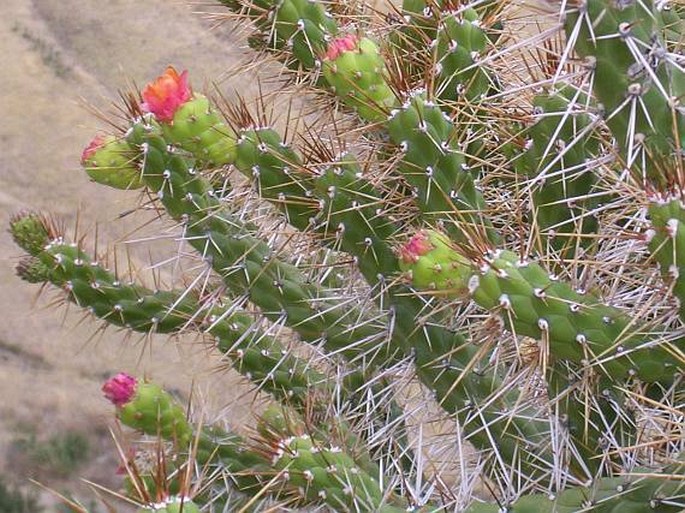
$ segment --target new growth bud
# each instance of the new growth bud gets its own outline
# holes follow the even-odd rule
[[[81,163],[89,177],[95,182],[118,189],[137,189],[143,186],[136,160],[137,151],[124,140],[112,135],[97,134],[90,142],[82,152]]]
[[[326,52],[324,58],[328,60],[333,60],[339,57],[342,53],[354,50],[357,46],[359,39],[355,34],[348,34],[346,35],[335,39],[330,42]]]
[[[137,379],[125,373],[119,373],[111,378],[103,385],[102,390],[106,398],[112,402],[118,408],[127,404],[133,397],[136,391],[137,385]]]
[[[13,216],[10,221],[10,232],[16,244],[32,256],[37,256],[42,252],[45,246],[58,236],[57,231],[48,217],[35,212],[25,211]]]
[[[110,400],[117,408],[117,416],[124,425],[152,436],[160,436],[164,439],[175,441],[181,446],[186,446],[192,438],[192,427],[186,418],[185,411],[170,394],[154,383],[140,382],[135,378],[125,373],[119,373],[104,384],[102,390],[106,398]]]
[[[418,232],[404,245],[399,250],[400,268],[407,273],[411,280],[412,285],[418,289],[439,291],[448,295],[462,295],[468,288],[468,281],[472,273],[470,262],[456,250],[446,236],[438,232],[426,230]]]

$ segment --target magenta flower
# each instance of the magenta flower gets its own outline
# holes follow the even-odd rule
[[[343,53],[356,49],[359,41],[358,36],[351,34],[346,35],[332,40],[329,44],[324,58],[328,60],[334,60]]]
[[[173,67],[169,66],[164,73],[154,81],[148,84],[142,92],[143,102],[142,107],[145,112],[149,112],[155,115],[156,119],[161,122],[171,122],[177,110],[184,104],[191,99],[192,95],[191,89],[188,83],[188,72],[184,71],[179,75]]]
[[[417,262],[419,258],[434,249],[434,245],[430,240],[428,233],[425,231],[419,231],[405,244],[399,250],[400,257],[403,262],[407,264],[413,264]]]
[[[102,390],[106,398],[112,402],[117,407],[121,407],[127,404],[135,394],[137,385],[137,380],[133,377],[125,373],[119,373],[111,378],[103,385]]]

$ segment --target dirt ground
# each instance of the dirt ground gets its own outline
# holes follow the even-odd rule
[[[136,202],[136,193],[110,190],[90,183],[77,164],[82,149],[102,124],[83,108],[84,101],[103,109],[131,79],[141,84],[155,77],[168,63],[190,71],[195,88],[219,79],[227,92],[233,84],[225,72],[246,56],[241,39],[222,27],[211,31],[212,25],[181,2],[165,0],[4,0],[0,22],[0,66],[4,82],[0,101],[0,217],[5,227],[11,214],[25,208],[47,210],[62,217],[71,228],[79,211],[83,234],[98,225],[100,243],[122,241],[141,219],[117,219]],[[231,409],[235,426],[249,421],[253,393],[228,371],[216,372],[220,364],[218,356],[201,348],[197,340],[169,341],[157,338],[150,343],[111,330],[96,334],[99,324],[72,307],[68,310],[49,305],[56,296],[50,293],[37,297],[38,287],[24,283],[15,276],[14,267],[21,253],[3,228],[0,232],[0,311],[0,446],[0,474],[18,483],[35,474],[29,465],[16,460],[14,441],[27,429],[35,431],[39,439],[54,433],[73,430],[91,436],[93,460],[68,480],[47,480],[46,484],[87,498],[88,491],[78,481],[79,476],[116,487],[116,460],[107,427],[114,425],[111,406],[100,396],[102,380],[120,370],[148,377],[186,394],[192,389],[204,398],[210,415],[226,407]],[[252,92],[240,83],[241,94],[248,95]]]

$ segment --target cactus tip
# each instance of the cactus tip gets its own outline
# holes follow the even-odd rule
[[[100,148],[104,147],[107,142],[107,137],[103,134],[97,134],[87,145],[82,152],[80,163],[84,166],[86,166]]]
[[[58,237],[60,231],[52,219],[45,215],[31,211],[22,211],[12,216],[10,223],[10,232],[15,242],[23,249],[31,255],[35,256],[41,253],[45,245]]]
[[[431,241],[429,235],[424,229],[412,236],[412,238],[399,249],[399,255],[402,262],[406,264],[413,264],[417,262],[421,256],[425,255],[434,248],[434,246]]]
[[[329,44],[324,57],[327,60],[334,60],[344,53],[350,51],[354,50],[357,46],[359,39],[355,34],[348,34],[341,37],[333,39]]]

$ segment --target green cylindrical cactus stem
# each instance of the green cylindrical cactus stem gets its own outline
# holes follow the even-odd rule
[[[669,380],[683,369],[683,362],[673,358],[671,352],[672,344],[651,339],[628,313],[607,305],[591,294],[575,290],[549,273],[539,265],[508,251],[497,251],[479,257],[479,261],[469,266],[472,270],[471,277],[459,262],[460,252],[440,238],[433,238],[427,249],[422,246],[414,264],[405,264],[407,270],[433,268],[435,277],[430,288],[437,289],[439,284],[448,283],[451,290],[463,295],[465,290],[482,308],[498,312],[513,333],[541,340],[548,345],[551,356],[583,365],[615,380],[623,380],[635,376],[647,382]],[[455,254],[445,261],[444,254],[451,253]],[[441,246],[439,251],[432,249],[436,245]]]
[[[59,237],[59,231],[52,220],[48,216],[32,211],[25,211],[15,214],[10,220],[9,231],[15,243],[30,255],[36,257],[40,255],[44,250],[46,246]]]
[[[325,245],[345,252],[358,259],[359,268],[371,285],[377,282],[379,273],[388,277],[397,271],[396,259],[388,241],[399,228],[383,212],[385,200],[365,179],[362,169],[353,155],[344,155],[315,169],[312,164],[304,165],[298,154],[286,144],[278,133],[272,128],[242,129],[239,134],[235,165],[238,170],[252,180],[259,196],[279,207],[284,212],[288,223],[301,231],[317,234]]]
[[[123,424],[143,433],[154,436],[159,436],[166,440],[172,440],[182,449],[186,449],[193,438],[193,428],[187,419],[185,410],[166,392],[159,386],[153,383],[139,382],[136,378],[124,373],[119,373],[104,384],[102,389],[104,394],[117,408],[117,416]]]
[[[466,509],[464,513],[499,513],[503,511],[510,513],[573,513],[583,511],[590,511],[600,513],[675,513],[681,511],[685,504],[682,499],[684,490],[682,465],[675,465],[661,474],[651,469],[637,469],[634,473],[619,477],[606,477],[597,479],[587,486],[570,488],[555,494],[532,494],[523,496],[509,504],[495,504],[474,503]]]
[[[574,6],[568,5],[564,23],[567,35],[576,52],[584,59],[594,74],[592,81],[595,95],[603,106],[607,123],[618,143],[619,150],[627,168],[631,169],[641,179],[663,186],[662,162],[667,160],[685,145],[685,114],[680,104],[685,93],[685,72],[667,53],[663,40],[664,23],[656,3],[652,0],[617,2],[610,0],[587,0]],[[645,55],[644,48],[650,48],[649,56]]]
[[[630,467],[630,461],[623,461],[622,449],[632,447],[636,442],[637,425],[631,411],[624,407],[626,400],[625,392],[611,380],[605,377],[588,387],[589,380],[585,380],[572,369],[567,369],[557,363],[553,367],[548,368],[546,376],[551,409],[557,413],[562,424],[568,432],[573,442],[573,456],[567,455],[569,465],[577,475],[606,475],[609,466],[618,460],[625,467]],[[612,457],[598,458],[599,453],[614,453]]]
[[[257,430],[263,439],[286,438],[293,435],[300,436],[307,433],[318,443],[333,445],[340,445],[344,450],[362,470],[370,475],[378,475],[379,470],[378,466],[371,458],[365,447],[362,439],[354,433],[344,417],[330,418],[330,412],[319,412],[315,409],[307,415],[307,421],[298,411],[283,405],[270,405],[260,416],[257,426]],[[317,417],[320,413],[327,420],[321,423]]]
[[[356,257],[360,270],[371,286],[379,281],[379,274],[388,279],[397,271],[397,262],[389,242],[400,228],[384,214],[386,200],[379,195],[372,185],[365,180],[364,173],[353,155],[347,153],[321,171],[314,181],[314,186],[320,200],[319,215],[314,219],[315,225],[314,229],[322,234],[324,242],[332,245]]]
[[[84,150],[81,157],[81,164],[90,178],[95,182],[114,188],[127,190],[137,189],[143,187],[140,175],[140,170],[136,164],[137,151],[127,143],[125,139],[112,135],[98,134]]]
[[[462,153],[459,148],[455,128],[450,118],[422,92],[411,95],[401,108],[393,110],[386,125],[391,139],[403,153],[398,170],[413,189],[424,218],[429,223],[443,223],[449,234],[455,237],[463,237],[463,228],[478,231],[490,224],[484,213],[486,205]],[[457,222],[462,228],[458,229],[449,220]],[[496,240],[496,236],[491,230],[489,236]]]
[[[270,128],[260,128],[240,131],[235,165],[244,175],[252,179],[259,196],[280,207],[291,225],[303,232],[311,232],[319,235],[323,244],[348,253],[357,259],[360,270],[370,284],[376,284],[379,274],[389,277],[397,271],[397,265],[393,250],[387,242],[399,228],[383,212],[385,200],[365,179],[363,171],[353,155],[343,155],[333,161],[322,165],[320,169],[312,169],[312,164],[304,165],[301,158],[285,143],[277,132]]]
[[[476,59],[487,52],[490,42],[486,33],[481,27],[482,21],[474,8],[458,9],[454,14],[448,13],[442,18],[438,26],[436,39],[437,43],[434,47],[434,59],[436,63],[436,76],[435,93],[436,97],[443,101],[452,101],[464,100],[471,102],[480,100],[491,89],[491,79],[483,66],[479,65]]]
[[[277,487],[285,489],[290,494],[306,503],[322,503],[328,505],[337,511],[374,511],[386,513],[399,513],[406,510],[402,499],[383,489],[375,478],[361,469],[349,455],[339,447],[314,441],[308,433],[303,435],[267,441],[265,449],[271,456],[272,465],[277,477]]]
[[[366,39],[359,40],[354,36],[346,36],[332,42],[329,46],[329,58],[324,61],[324,73],[329,82],[335,86],[337,95],[352,102],[361,117],[368,121],[383,121],[393,143],[399,147],[403,153],[398,169],[413,189],[419,206],[428,222],[434,223],[449,218],[471,225],[475,230],[489,223],[481,214],[486,205],[458,145],[456,129],[451,119],[432,101],[427,99],[424,93],[412,93],[407,101],[399,108],[391,109],[397,102],[394,94],[385,83],[385,79],[379,69],[384,69],[383,61],[373,43]],[[364,98],[350,90],[350,84],[373,75],[371,91],[364,91]],[[367,56],[369,62],[358,62],[358,55]],[[462,232],[454,229],[454,236]],[[447,222],[447,231],[452,229]]]
[[[685,6],[675,3],[667,3],[662,6],[660,12],[664,25],[663,33],[666,46],[669,51],[675,53],[681,51],[685,42],[683,34],[685,34]]]
[[[252,316],[235,307],[203,306],[188,290],[154,291],[133,283],[124,283],[101,264],[91,259],[88,254],[77,246],[56,239],[55,229],[46,218],[37,214],[26,214],[14,218],[10,228],[24,249],[33,251],[42,246],[42,252],[24,262],[18,270],[21,277],[32,282],[48,282],[66,291],[68,299],[109,323],[145,333],[177,333],[185,330],[206,331],[215,337],[219,349],[228,355],[234,367],[264,391],[295,405],[305,406],[313,387],[324,386],[326,379],[306,362],[296,357],[276,340],[262,332],[255,324]]]
[[[113,377],[104,384],[102,389],[104,394],[117,408],[117,416],[124,425],[150,436],[156,436],[175,443],[179,452],[192,454],[195,461],[200,465],[221,465],[226,471],[231,472],[235,481],[239,488],[248,490],[261,485],[260,473],[267,469],[267,462],[258,454],[250,450],[248,445],[241,436],[216,427],[208,427],[198,431],[187,418],[185,408],[174,398],[160,386],[151,382],[142,382],[127,374],[121,373]]]
[[[259,196],[278,206],[290,224],[301,230],[305,230],[316,213],[317,203],[313,195],[313,176],[304,169],[300,158],[273,128],[250,128],[239,131],[234,166],[252,181]]]
[[[133,129],[130,136],[143,150],[143,177],[150,189],[157,192],[168,213],[175,219],[183,220],[188,240],[224,279],[225,284],[236,295],[247,294],[268,319],[284,323],[295,330],[306,341],[324,341],[329,349],[342,351],[350,359],[372,352],[378,355],[377,344],[384,339],[383,329],[375,326],[373,322],[364,322],[365,316],[342,301],[334,302],[329,299],[330,294],[313,284],[307,282],[297,267],[280,260],[266,242],[254,236],[249,225],[222,209],[222,205],[207,182],[190,168],[183,158],[167,151],[165,140],[155,134],[153,129],[140,124]]]
[[[538,229],[554,250],[561,252],[561,257],[570,257],[575,253],[576,245],[586,246],[593,239],[581,237],[584,234],[596,232],[597,220],[587,215],[599,201],[590,194],[596,181],[590,164],[599,147],[596,135],[592,133],[593,123],[589,115],[582,110],[588,99],[579,91],[569,87],[538,95],[533,99],[534,115],[534,124],[523,134],[525,150],[515,159],[515,171],[528,178],[528,187],[532,187],[533,212]]]
[[[305,70],[313,70],[319,63],[319,56],[325,52],[328,39],[339,31],[337,24],[326,8],[324,3],[314,0],[219,0],[220,3],[232,11],[243,15],[255,23],[259,31],[259,36],[262,40],[260,47],[277,51],[286,50],[289,58],[294,58],[294,65]]]
[[[351,33],[330,42],[322,64],[323,75],[338,97],[349,107],[356,111],[363,120],[373,123],[383,121],[386,117],[388,112],[397,101],[393,92],[388,85],[384,60],[376,44],[370,39],[365,37],[359,38]]]
[[[685,207],[681,197],[666,197],[658,196],[650,203],[648,211],[651,227],[646,233],[650,250],[653,257],[659,265],[665,282],[670,286],[673,294],[679,300],[679,313],[681,320],[685,320]]]

